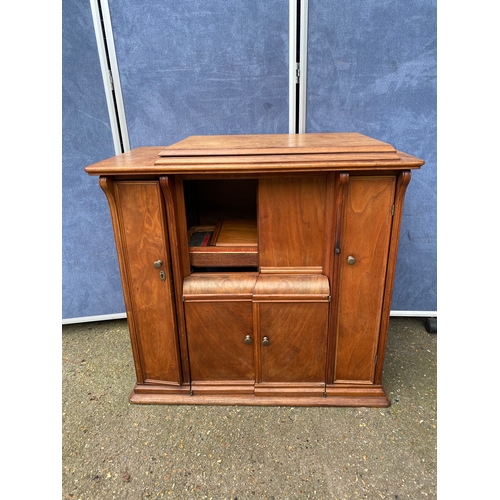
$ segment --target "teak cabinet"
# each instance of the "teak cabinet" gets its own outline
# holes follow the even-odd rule
[[[329,133],[321,134],[213,136],[190,137],[169,147],[141,147],[85,168],[90,175],[99,175],[111,212],[137,378],[130,400],[135,403],[358,406],[388,406],[390,402],[382,385],[382,373],[404,195],[412,169],[420,168],[424,161],[393,149],[392,145],[355,133]]]

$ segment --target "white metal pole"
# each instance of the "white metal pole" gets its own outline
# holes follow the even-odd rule
[[[300,74],[299,97],[298,120],[298,133],[306,133],[306,108],[307,86],[307,50],[308,28],[308,0],[301,0],[300,25]]]
[[[296,34],[297,32],[297,0],[289,0],[289,134],[295,134],[296,122],[296,62],[297,40]]]
[[[112,134],[115,154],[119,154],[130,150],[129,140],[122,94],[113,36],[109,8],[107,0],[90,0],[92,14],[97,45],[100,63]],[[101,11],[106,36],[104,37],[101,21]],[[108,57],[110,65],[112,67],[108,69]]]
[[[123,99],[119,72],[117,60],[110,14],[108,0],[100,0],[108,50],[108,55],[111,67],[113,78],[113,85],[115,93],[115,99],[120,127],[122,144],[125,152],[130,150],[130,146],[128,132],[127,124]]]

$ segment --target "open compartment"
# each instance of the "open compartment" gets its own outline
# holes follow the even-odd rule
[[[202,269],[207,268],[256,268],[258,264],[257,203],[257,179],[225,179],[223,180],[185,180],[184,185],[190,261],[191,266]]]

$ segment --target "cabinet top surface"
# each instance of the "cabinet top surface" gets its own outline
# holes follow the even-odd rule
[[[249,135],[194,136],[189,137],[164,149],[158,153],[160,157],[205,156],[218,156],[266,154],[293,154],[304,153],[308,154],[342,152],[395,152],[394,146],[358,133],[318,133],[316,134],[283,134]]]
[[[191,136],[170,146],[162,147],[142,147],[91,165],[84,169],[91,175],[110,175],[179,174],[183,175],[256,174],[279,172],[308,172],[354,170],[396,170],[420,168],[424,161],[395,149],[392,145],[358,133],[318,133],[312,134],[222,135],[218,136]]]

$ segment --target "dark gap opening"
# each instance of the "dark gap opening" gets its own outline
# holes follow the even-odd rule
[[[253,266],[239,267],[200,267],[192,266],[192,273],[222,273],[220,274],[227,273],[253,273],[258,272],[258,268]]]
[[[301,42],[300,38],[301,18],[301,0],[297,0],[296,11],[297,20],[296,27],[296,63],[300,63],[300,48]],[[295,133],[299,133],[299,105],[300,75],[299,77],[299,82],[296,83],[295,106],[296,111],[295,114]]]

